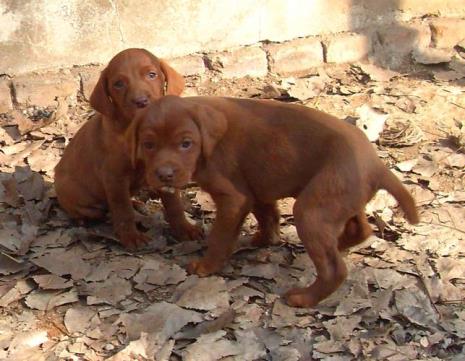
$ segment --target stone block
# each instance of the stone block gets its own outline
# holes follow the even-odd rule
[[[402,24],[396,23],[376,29],[373,35],[373,50],[375,59],[382,65],[395,69],[400,67],[411,59],[412,51],[419,52],[429,47],[431,43],[431,32],[428,24],[422,22],[420,23]]]
[[[296,74],[294,75],[304,74],[313,68],[322,65],[324,62],[322,42],[318,39],[312,38],[306,38],[304,39],[298,39],[284,43],[278,44],[270,44],[266,46],[269,55],[271,71],[282,75],[287,75]]]
[[[366,58],[371,50],[371,44],[370,37],[364,34],[339,34],[325,42],[326,48],[326,61],[329,63],[344,63],[355,62]]]
[[[465,39],[465,19],[447,18],[433,19],[430,24],[431,29],[433,46],[440,48],[452,48],[456,45],[461,41]],[[465,8],[465,2],[464,5]]]
[[[12,98],[11,100],[10,81],[7,79],[0,79],[0,113],[6,113],[11,110],[13,109]]]
[[[13,85],[15,90],[17,102],[22,105],[34,105],[44,107],[55,105],[55,99],[58,97],[75,97],[79,90],[79,82],[77,78],[70,73],[63,73],[26,74],[13,79]]]
[[[100,76],[101,72],[105,66],[96,66],[94,67],[84,68],[78,72],[81,80],[82,92],[86,100],[89,100],[93,90]]]
[[[224,78],[238,78],[246,76],[257,77],[261,77],[266,75],[268,71],[268,65],[265,51],[257,46],[240,48],[236,50],[213,54],[211,54],[208,58],[214,70],[218,70],[222,73]]]
[[[195,54],[194,55],[190,55],[182,57],[169,59],[167,61],[169,65],[173,67],[176,71],[185,76],[198,75],[205,73],[206,68],[205,67],[203,56]]]

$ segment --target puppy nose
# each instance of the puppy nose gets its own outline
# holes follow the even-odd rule
[[[172,182],[174,177],[174,170],[173,168],[168,166],[166,166],[158,168],[156,172],[158,177],[162,182],[167,183]]]
[[[140,96],[133,99],[133,103],[139,108],[143,108],[147,106],[149,102],[149,101],[148,97],[144,96]]]

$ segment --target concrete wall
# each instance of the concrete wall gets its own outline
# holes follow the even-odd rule
[[[94,63],[106,63],[116,52],[129,47],[145,47],[161,57],[171,58],[193,53],[219,51],[243,45],[253,44],[266,40],[277,42],[303,37],[332,34],[348,31],[357,31],[372,27],[407,21],[426,15],[435,15],[443,17],[465,17],[465,0],[153,0],[0,0],[0,74],[14,75],[37,70],[63,68]]]

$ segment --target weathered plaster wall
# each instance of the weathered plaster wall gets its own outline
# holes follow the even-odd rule
[[[465,0],[256,0],[64,0],[0,0],[0,74],[14,75],[36,70],[62,68],[93,63],[105,63],[118,51],[128,47],[144,47],[163,57],[171,58],[197,52],[219,51],[238,46],[253,44],[263,40],[282,41],[302,37],[352,31],[404,21],[425,15],[435,15],[449,17],[465,17]]]

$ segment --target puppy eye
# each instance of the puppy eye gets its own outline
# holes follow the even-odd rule
[[[151,141],[147,141],[143,142],[143,148],[147,150],[153,150],[155,147],[155,143]]]
[[[116,81],[113,85],[114,87],[114,88],[118,89],[122,89],[125,85],[123,81],[121,80]]]
[[[157,73],[156,73],[152,71],[153,72],[150,72],[147,74],[148,78],[153,79],[155,79],[157,77]]]
[[[182,150],[186,150],[190,148],[191,147],[193,143],[191,139],[185,139],[181,142],[180,147]]]

